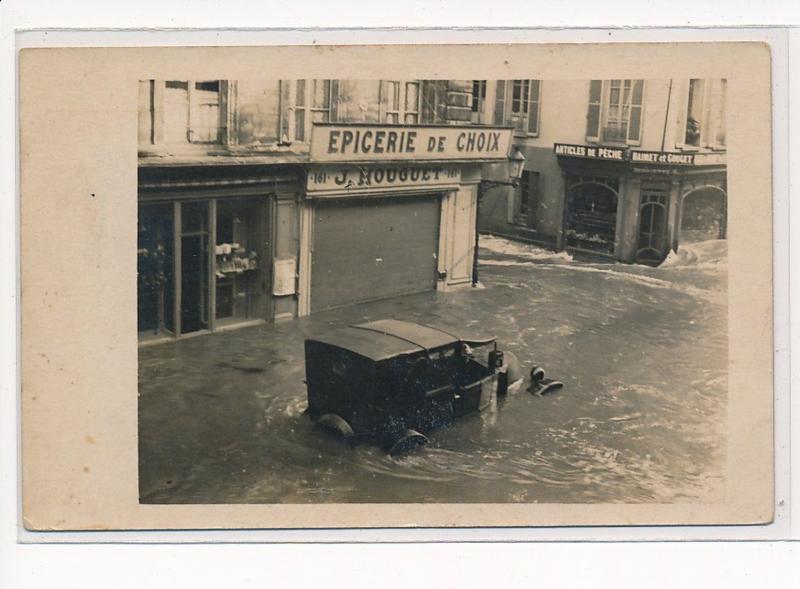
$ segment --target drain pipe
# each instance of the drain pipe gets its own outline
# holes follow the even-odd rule
[[[669,81],[668,95],[668,99],[666,108],[664,125],[662,134],[661,151],[663,152],[665,148],[665,139],[668,121],[671,100],[673,81],[671,77]]]

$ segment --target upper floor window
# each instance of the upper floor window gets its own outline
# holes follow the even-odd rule
[[[495,124],[514,126],[517,134],[537,136],[539,134],[540,122],[541,80],[499,80],[497,84],[495,100]]]
[[[165,81],[163,89],[163,141],[170,144],[185,143],[219,143],[224,140],[226,115],[223,105],[223,82],[218,80],[211,81]]]
[[[471,111],[472,111],[471,122],[475,124],[481,124],[485,122],[485,115],[484,115],[486,96],[486,90],[487,84],[486,80],[473,80]]]
[[[644,94],[644,80],[592,80],[590,84],[586,134],[587,141],[618,143],[639,144],[641,140],[642,114]]]
[[[337,83],[332,80],[286,80],[281,82],[281,120],[280,124],[281,132],[281,142],[306,142],[310,139],[309,130],[313,122],[326,122],[332,120],[333,107],[336,101]]]
[[[420,81],[413,81],[384,80],[381,86],[381,103],[383,107],[383,122],[392,123],[418,124],[420,116]]]
[[[727,80],[719,80],[689,79],[685,123],[683,127],[683,145],[693,147],[724,147],[726,143],[726,132],[725,128],[727,93]]]

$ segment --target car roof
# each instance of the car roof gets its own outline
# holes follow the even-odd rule
[[[320,337],[311,338],[307,340],[342,348],[375,361],[387,359],[398,355],[411,354],[454,344],[461,340],[457,337],[440,329],[405,321],[387,319],[354,325],[338,329]]]

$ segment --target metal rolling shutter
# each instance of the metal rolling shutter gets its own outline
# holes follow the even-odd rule
[[[438,196],[382,198],[321,203],[315,207],[314,246],[312,256],[311,283],[311,312],[355,303],[432,290],[435,288],[440,214],[440,200]]]

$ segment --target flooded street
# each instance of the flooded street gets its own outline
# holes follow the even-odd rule
[[[144,503],[474,502],[698,502],[716,500],[723,491],[727,378],[727,315],[725,241],[713,241],[684,246],[659,268],[575,261],[565,253],[556,253],[483,235],[480,274],[482,286],[445,294],[422,294],[316,314],[310,318],[215,334],[139,349],[140,491]],[[343,325],[388,317],[430,324],[464,335],[496,335],[501,347],[515,353],[527,369],[535,363],[566,385],[559,393],[541,398],[528,394],[526,381],[487,412],[464,418],[430,435],[431,444],[414,453],[394,459],[375,446],[351,446],[313,426],[305,415],[303,339]]]

